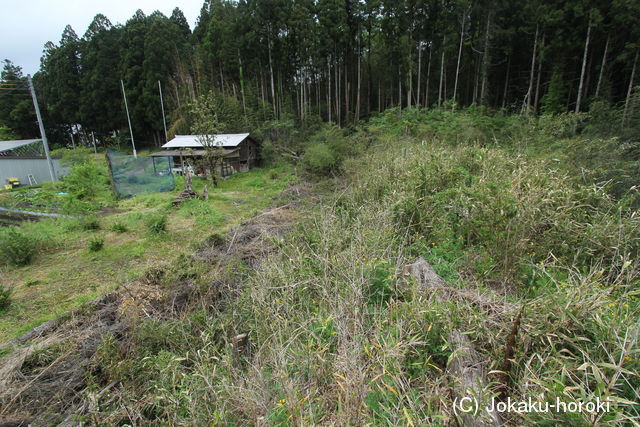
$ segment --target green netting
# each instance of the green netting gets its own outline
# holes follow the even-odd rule
[[[146,193],[172,191],[175,187],[175,182],[174,175],[171,173],[173,166],[171,157],[136,157],[108,150],[107,155],[112,177],[113,187],[120,197],[130,197],[137,194]]]
[[[0,156],[31,157],[39,157],[45,155],[43,146],[42,141],[38,140],[32,143],[21,145],[15,148],[9,150],[1,151]],[[0,149],[3,147],[0,145]]]

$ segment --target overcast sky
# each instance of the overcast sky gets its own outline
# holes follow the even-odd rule
[[[32,0],[0,0],[0,60],[9,59],[15,64],[21,66],[25,75],[35,73],[39,68],[44,44],[48,41],[58,44],[65,26],[69,23],[81,38],[94,16],[99,13],[106,15],[113,24],[120,23],[124,24],[139,8],[147,15],[158,9],[168,17],[176,6],[180,7],[189,22],[192,30],[203,2],[202,0],[189,0],[180,2],[176,0]]]

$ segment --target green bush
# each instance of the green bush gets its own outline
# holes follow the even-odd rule
[[[91,160],[91,156],[93,153],[93,149],[89,148],[81,147],[83,148],[68,149],[64,148],[53,150],[51,154],[55,157],[61,157],[61,162],[64,166],[71,167],[81,164],[85,163]]]
[[[29,264],[36,252],[37,246],[35,239],[19,230],[15,228],[11,228],[0,236],[0,254],[4,263],[13,265],[20,266]]]
[[[149,231],[153,234],[160,234],[166,232],[167,219],[165,215],[152,215],[147,219],[146,224]]]
[[[94,236],[89,239],[88,243],[88,247],[89,251],[93,252],[97,252],[101,250],[104,246],[104,238],[100,236]]]
[[[318,143],[308,147],[304,156],[304,163],[306,167],[310,172],[321,175],[329,173],[331,170],[335,169],[338,163],[338,159],[336,153],[334,153],[328,145],[324,143]]]
[[[0,312],[4,311],[10,304],[11,302],[11,298],[12,292],[11,288],[7,287],[3,285],[0,285]]]
[[[88,231],[92,231],[99,230],[100,228],[100,224],[99,220],[95,217],[86,217],[81,220],[82,228],[82,229]]]
[[[105,176],[102,170],[93,162],[86,162],[74,165],[69,174],[64,178],[63,183],[65,189],[74,196],[80,200],[84,200],[93,198],[100,192],[108,189],[105,180]]]
[[[123,233],[128,231],[128,227],[123,223],[119,222],[115,222],[112,226],[112,231],[120,233]]]

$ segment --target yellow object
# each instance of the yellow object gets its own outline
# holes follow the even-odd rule
[[[5,184],[7,185],[4,185],[4,189],[9,190],[13,188],[13,186],[9,184]]]
[[[15,182],[19,183],[19,179],[15,177],[11,178],[8,178],[7,181],[11,183]]]

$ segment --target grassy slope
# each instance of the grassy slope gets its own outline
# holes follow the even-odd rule
[[[521,306],[526,306],[516,340],[509,395],[516,400],[530,397],[535,401],[612,399],[622,402],[640,399],[638,337],[640,312],[637,264],[639,240],[638,219],[626,198],[618,201],[572,166],[544,153],[554,135],[538,128],[525,129],[518,118],[499,125],[478,114],[434,112],[435,116],[389,116],[372,124],[374,144],[367,153],[346,163],[346,185],[320,207],[280,244],[281,249],[244,283],[241,296],[221,310],[198,312],[172,321],[144,321],[122,354],[113,340],[106,340],[96,362],[105,374],[104,383],[120,379],[120,404],[105,405],[97,412],[111,422],[234,423],[362,423],[387,424],[450,423],[453,417],[446,368],[452,350],[445,331],[453,325],[471,335],[491,370],[501,369],[505,343]],[[419,255],[426,257],[460,297],[453,302],[440,303],[401,274],[403,266]],[[529,414],[506,417],[513,424],[544,422],[549,424],[586,425],[603,420],[623,424],[625,417],[638,417],[638,407],[622,403],[609,414]],[[236,333],[248,333],[253,353],[249,362],[239,366],[234,360],[231,342]],[[566,139],[578,147],[592,142],[579,139]]]
[[[126,337],[106,336],[92,360],[90,383],[86,391],[94,397],[109,384],[119,384],[82,416],[111,424],[317,424],[451,424],[454,416],[446,367],[453,351],[445,333],[452,326],[469,334],[485,360],[486,371],[501,369],[506,342],[518,312],[525,306],[515,345],[508,393],[513,399],[591,401],[598,397],[622,401],[608,414],[529,414],[506,416],[510,424],[589,425],[604,421],[622,425],[627,417],[639,417],[639,408],[624,401],[640,401],[638,333],[640,313],[637,258],[640,241],[636,193],[627,191],[636,165],[621,158],[613,141],[570,137],[565,130],[573,128],[563,117],[529,122],[519,117],[489,117],[472,110],[460,112],[406,110],[401,114],[392,111],[371,123],[368,133],[355,133],[350,144],[371,143],[365,152],[344,164],[344,175],[324,201],[310,210],[286,238],[274,241],[280,249],[252,273],[238,261],[226,273],[208,277],[210,265],[199,265],[197,284],[215,294],[221,282],[240,294],[219,305],[193,304],[202,308],[173,319],[141,319]],[[453,289],[454,302],[441,303],[402,274],[403,267],[418,256],[426,257]],[[233,348],[234,336],[247,333],[251,358],[238,360]],[[611,173],[617,182],[599,185]],[[490,374],[495,387],[500,377]]]
[[[235,175],[221,182],[218,188],[210,189],[210,201],[190,200],[178,208],[171,208],[171,201],[176,198],[177,191],[144,195],[119,201],[114,206],[119,212],[99,217],[100,229],[93,231],[83,229],[81,221],[70,219],[46,219],[36,223],[27,223],[22,226],[26,232],[48,242],[29,266],[17,268],[6,267],[0,270],[0,280],[13,289],[12,303],[0,316],[0,341],[11,339],[50,319],[61,315],[84,302],[117,288],[120,284],[130,281],[151,267],[170,263],[182,253],[189,253],[195,236],[203,236],[222,231],[269,205],[270,199],[284,188],[292,177],[286,167],[272,171],[261,169]],[[150,234],[145,222],[148,217],[155,214],[167,214],[167,232],[159,235]],[[88,242],[96,236],[104,237],[104,248],[96,252],[88,251]],[[111,230],[115,223],[123,224],[129,230],[121,234]],[[201,193],[204,185],[202,180],[194,179],[194,188]]]

